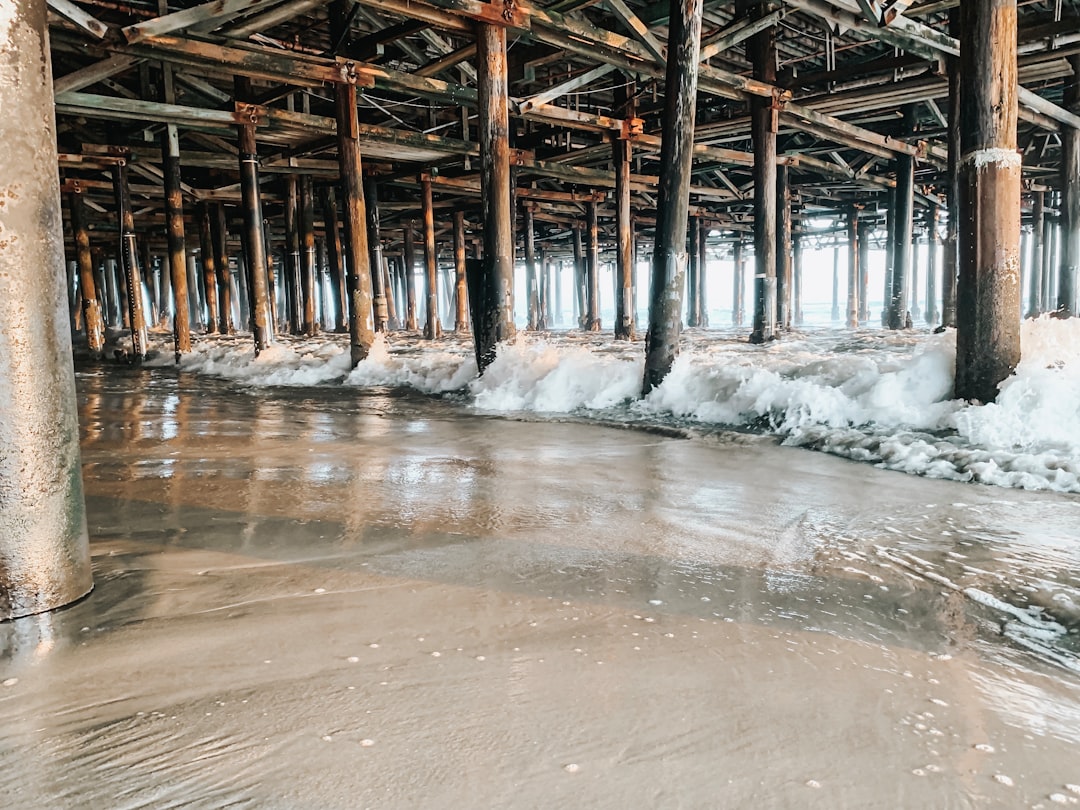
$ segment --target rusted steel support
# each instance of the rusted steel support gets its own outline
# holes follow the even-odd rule
[[[612,142],[615,182],[616,240],[616,289],[614,333],[616,339],[631,340],[635,337],[634,288],[634,246],[631,204],[631,173],[632,143],[628,137],[613,137]],[[628,118],[634,116],[632,86],[620,88],[616,95],[616,104]]]
[[[689,217],[689,250],[686,287],[687,293],[686,323],[688,327],[695,328],[700,325],[700,307],[698,297],[700,286],[699,280],[701,272],[701,246],[702,232],[701,221],[699,217]]]
[[[82,297],[82,312],[88,349],[93,357],[100,358],[104,348],[104,323],[98,295],[82,194],[72,192],[68,197],[72,230],[75,247],[79,281]]]
[[[364,191],[367,227],[367,232],[374,313],[375,332],[386,332],[389,324],[389,313],[384,275],[384,264],[380,230],[380,224],[378,184],[373,175],[364,178]]]
[[[1044,194],[1040,191],[1036,191],[1032,193],[1033,200],[1032,209],[1031,266],[1029,285],[1029,305],[1026,317],[1033,318],[1037,317],[1043,312],[1043,306],[1044,244]]]
[[[574,299],[576,314],[579,328],[585,329],[587,320],[585,255],[581,227],[576,225],[573,229],[573,240],[574,262],[573,273],[575,294]]]
[[[514,335],[513,312],[514,253],[511,191],[506,42],[506,28],[477,22],[480,174],[482,197],[481,213],[484,241],[479,299],[471,297],[472,306],[476,309],[474,340],[480,374],[495,360],[496,345]]]
[[[868,325],[870,314],[869,297],[869,260],[870,236],[872,229],[871,223],[861,218],[858,224],[858,242],[859,254],[858,258],[859,270],[859,284],[858,288],[859,302],[859,325]]]
[[[438,275],[437,249],[435,237],[434,216],[431,181],[426,176],[421,179],[421,190],[424,240],[425,280],[425,302],[426,314],[424,330],[424,339],[433,340],[441,336],[438,302]]]
[[[958,247],[960,263],[957,310],[957,350],[955,391],[957,398],[990,402],[996,398],[999,384],[1011,374],[1020,359],[1019,301],[1020,297],[1019,241],[1020,225],[1021,159],[1017,150],[1017,0],[966,0],[961,7],[961,90],[960,237]]]
[[[702,18],[702,0],[671,1],[660,164],[657,218],[643,384],[643,396],[661,384],[670,371],[678,353],[682,311],[682,293],[686,263],[686,241],[696,105],[700,38]]]
[[[955,327],[957,323],[957,283],[959,272],[958,235],[960,189],[959,184],[961,94],[960,61],[958,57],[948,56],[946,60],[948,75],[948,105],[946,190],[948,207],[945,236],[943,245],[942,288],[942,309],[941,322],[944,327]],[[949,11],[949,34],[958,38],[960,26],[960,12],[958,8]]]
[[[0,83],[0,172],[5,188],[4,205],[0,207],[0,389],[0,606],[0,621],[47,611],[78,599],[93,588],[80,462],[76,396],[66,309],[64,250],[45,0],[5,0],[0,27],[0,60],[5,74]],[[52,637],[52,625],[47,622],[32,631]],[[19,626],[4,630],[7,637],[18,637]]]
[[[273,334],[267,287],[267,265],[261,196],[259,180],[259,163],[254,123],[238,126],[238,138],[242,203],[244,228],[242,238],[246,266],[251,321],[256,356],[272,343]]]
[[[537,330],[540,317],[540,296],[539,283],[540,273],[537,263],[535,239],[535,223],[532,209],[526,208],[524,212],[524,235],[527,305],[527,328],[531,330]]]
[[[312,181],[310,175],[302,175],[299,180],[299,200],[300,260],[303,315],[303,331],[305,335],[312,336],[318,332],[315,301],[316,293],[316,252],[314,226],[314,206]]]
[[[900,155],[895,159],[896,183],[893,198],[893,257],[891,273],[890,298],[888,302],[888,328],[895,329],[905,328],[908,316],[908,292],[911,285],[914,191],[914,158],[908,155]],[[910,132],[914,114],[913,108],[909,105],[904,109],[905,130]]]
[[[403,277],[407,312],[405,329],[410,330],[418,330],[415,284],[415,261],[414,222],[410,220],[406,224],[404,232],[403,249]]]
[[[161,137],[164,181],[166,229],[169,263],[169,273],[174,303],[173,325],[174,347],[177,363],[180,355],[191,351],[190,314],[188,303],[186,253],[179,148],[176,126],[167,126]]]
[[[598,203],[590,202],[587,208],[587,234],[586,255],[587,259],[586,266],[587,291],[586,331],[601,331],[601,325],[599,295],[599,276],[600,272],[599,247]]]
[[[776,338],[777,265],[776,246],[776,134],[778,126],[778,113],[768,98],[755,96],[750,100],[751,128],[754,151],[754,242],[755,248],[754,319],[750,342],[759,344]],[[775,31],[771,26],[747,40],[747,55],[753,65],[753,77],[774,84],[776,77]],[[741,12],[753,21],[770,12],[765,4],[740,1],[736,7],[737,15]]]
[[[330,283],[330,299],[334,311],[333,324],[334,331],[340,333],[348,332],[348,315],[345,307],[347,299],[345,284],[345,276],[342,261],[342,246],[339,227],[336,193],[333,186],[325,186],[320,189],[320,201],[323,214]]]
[[[132,340],[132,360],[139,361],[145,359],[147,348],[147,332],[143,304],[143,286],[140,260],[128,185],[126,163],[120,162],[113,169],[112,175],[120,235],[119,255],[124,276],[127,298],[127,308]]]
[[[211,220],[211,231],[218,281],[218,331],[222,334],[232,334],[234,330],[232,314],[232,281],[228,250],[228,233],[225,206],[221,203],[213,205]]]
[[[929,205],[926,216],[928,256],[927,254],[926,304],[924,314],[924,319],[927,324],[935,324],[939,319],[937,278],[938,260],[938,205]]]
[[[848,234],[848,263],[847,315],[846,324],[847,328],[857,328],[859,324],[860,298],[860,263],[859,228],[858,209],[853,207],[848,210],[847,218]]]
[[[206,330],[208,334],[218,334],[217,312],[218,308],[216,262],[211,229],[211,220],[209,203],[199,202],[197,209],[197,215],[199,227],[200,249],[200,258],[205,292],[206,320]]]
[[[791,198],[788,165],[779,165],[776,169],[776,235],[777,239],[776,256],[777,298],[777,327],[788,331],[792,326],[793,305],[793,280]]]
[[[374,310],[372,296],[369,250],[367,242],[366,212],[362,177],[356,87],[351,84],[337,84],[335,88],[336,122],[342,195],[343,217],[345,228],[345,252],[348,276],[350,332],[350,356],[354,366],[366,358],[374,341]]]
[[[464,212],[459,210],[454,212],[453,222],[454,234],[455,293],[455,332],[467,332],[469,328],[469,317],[466,272],[466,256]]]
[[[1057,312],[1061,316],[1075,316],[1077,312],[1077,276],[1080,271],[1080,129],[1065,125],[1060,132],[1061,143],[1060,181],[1061,195],[1060,211],[1061,235]],[[1069,60],[1073,74],[1065,78],[1065,85],[1063,98],[1064,106],[1071,112],[1080,114],[1080,55],[1073,55]]]
[[[744,311],[745,301],[745,265],[743,253],[743,242],[741,236],[737,234],[733,247],[733,292],[732,325],[742,325],[745,315]]]

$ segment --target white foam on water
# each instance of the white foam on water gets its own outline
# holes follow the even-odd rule
[[[643,369],[643,345],[578,332],[521,337],[500,347],[495,361],[479,379],[471,343],[459,337],[428,343],[397,335],[378,338],[368,358],[350,371],[347,341],[341,335],[282,341],[256,357],[249,341],[238,338],[201,340],[180,367],[253,385],[405,386],[427,394],[465,391],[476,409],[496,413],[525,412],[553,416],[572,414],[616,419],[755,429],[779,435],[785,442],[913,474],[1021,488],[1080,492],[1080,320],[1043,317],[1022,325],[1023,358],[1015,373],[1002,384],[996,404],[978,405],[952,399],[955,353],[955,333],[824,330],[793,334],[766,346],[750,346],[741,330],[691,330],[683,335],[683,350],[666,380],[645,399],[639,398]]]

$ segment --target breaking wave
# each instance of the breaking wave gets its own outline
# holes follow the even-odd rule
[[[495,363],[478,379],[469,338],[452,336],[431,344],[399,333],[378,341],[368,359],[351,371],[345,336],[329,335],[306,339],[285,338],[256,358],[247,338],[203,338],[180,363],[183,370],[227,378],[252,386],[307,386],[322,385],[407,387],[428,394],[463,393],[471,407],[486,412],[585,417],[761,431],[779,436],[783,442],[914,474],[1018,488],[1080,492],[1080,321],[1041,318],[1022,325],[1023,358],[1014,375],[1003,383],[996,404],[974,405],[952,399],[956,335],[948,333],[817,330],[793,334],[768,346],[750,346],[741,330],[691,330],[683,335],[682,352],[664,383],[644,399],[638,398],[643,371],[643,346],[593,334],[557,333],[523,336],[500,347]],[[170,353],[161,352],[160,366],[172,361]]]

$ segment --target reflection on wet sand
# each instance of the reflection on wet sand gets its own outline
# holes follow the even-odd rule
[[[171,373],[110,370],[80,376],[84,462],[97,585],[91,597],[59,613],[0,626],[0,790],[23,806],[477,807],[1011,807],[1080,802],[1080,676],[1071,668],[1077,645],[1068,605],[1080,602],[1076,499],[915,479],[746,437],[687,441],[596,425],[487,419],[447,402],[394,391],[266,390],[255,393]],[[966,595],[974,589],[1031,616],[1030,623]],[[1030,631],[1019,640],[1001,632],[1012,622]]]

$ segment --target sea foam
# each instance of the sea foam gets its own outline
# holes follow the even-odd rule
[[[1080,321],[1045,317],[1022,324],[1023,359],[994,404],[970,404],[953,399],[955,333],[817,330],[789,335],[767,346],[752,346],[735,330],[689,330],[683,337],[683,349],[666,381],[644,398],[639,398],[643,369],[643,344],[614,341],[610,336],[566,332],[522,336],[499,347],[495,362],[479,378],[470,340],[452,335],[433,343],[400,334],[379,337],[367,360],[350,370],[347,340],[338,334],[305,339],[285,338],[256,358],[248,340],[204,337],[180,363],[185,370],[227,378],[252,386],[283,386],[408,387],[427,394],[464,391],[472,408],[487,412],[590,417],[758,430],[774,434],[787,443],[915,474],[1022,488],[1080,492]]]

